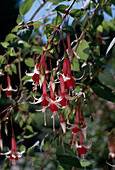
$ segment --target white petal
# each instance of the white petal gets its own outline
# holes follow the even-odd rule
[[[33,102],[29,102],[32,104],[36,104],[41,103],[44,99],[44,97],[42,96],[38,99],[37,100],[39,101],[35,102],[31,103]]]
[[[12,91],[16,92],[18,89],[12,89]]]
[[[4,89],[2,88],[3,91],[7,91],[8,89],[9,88]]]
[[[35,74],[33,73],[24,73],[28,76],[33,76]]]
[[[35,110],[39,112],[44,112],[48,106],[44,107],[42,109],[38,110]]]
[[[0,153],[0,155],[8,155],[12,152],[10,151],[9,151],[5,153]]]

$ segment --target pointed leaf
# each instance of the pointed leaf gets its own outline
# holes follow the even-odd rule
[[[109,88],[102,84],[98,82],[95,82],[93,86],[92,84],[91,87],[95,94],[100,97],[106,100],[113,102],[115,102],[115,96],[110,88]]]
[[[63,165],[61,166],[66,165],[73,167],[73,166],[77,168],[81,168],[81,166],[79,160],[75,157],[70,156],[66,155],[61,155],[57,156],[57,159],[60,163],[61,164]]]
[[[30,57],[26,59],[25,60],[25,64],[30,67],[34,67],[35,63],[34,65],[34,61],[32,57],[31,59]]]
[[[60,25],[62,22],[62,15],[58,12],[57,11],[56,23],[56,25]]]
[[[72,34],[70,35],[76,34],[76,33],[73,27],[71,26],[66,26],[62,28],[63,32],[65,32],[67,34]]]
[[[66,13],[67,6],[63,5],[60,5],[56,7],[55,10],[58,11],[63,12],[61,13]]]
[[[87,61],[87,60],[89,56],[89,46],[86,40],[82,40],[82,41],[79,45],[76,52],[80,58],[81,59],[85,61]]]
[[[20,15],[24,16],[30,9],[32,6],[35,0],[25,0],[21,5],[19,9],[19,11]]]

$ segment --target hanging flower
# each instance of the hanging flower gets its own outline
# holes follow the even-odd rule
[[[74,98],[75,97],[70,97],[66,91],[65,86],[64,80],[62,75],[60,75],[60,85],[61,91],[59,100],[61,104],[61,106],[65,106],[69,104],[69,100],[73,100]]]
[[[6,91],[6,95],[11,99],[12,91],[16,92],[17,90],[18,89],[13,89],[11,85],[11,80],[9,75],[7,75],[7,81],[8,85],[6,89],[1,89],[4,91]]]
[[[70,35],[67,34],[66,37],[67,39],[68,49],[66,50],[69,57],[70,62],[73,62],[73,59],[75,55],[79,60],[80,58],[72,48],[71,46]]]
[[[63,72],[65,77],[66,77],[65,81],[66,85],[66,89],[67,88],[75,87],[75,81],[72,75],[71,70],[71,64],[68,57],[66,57],[63,63]]]
[[[38,101],[30,104],[35,104],[42,103],[40,104],[44,107],[48,106],[50,99],[47,93],[46,83],[46,79],[45,79],[42,86],[43,92],[43,93],[39,99],[36,98],[34,99]]]
[[[64,134],[65,132],[66,134],[66,123],[64,118],[60,112],[59,116],[60,120],[60,124]]]
[[[15,161],[19,159],[22,155],[24,152],[25,151],[19,152],[16,150],[16,142],[14,137],[12,137],[11,140],[11,150],[5,153],[0,153],[0,155],[6,155],[7,159],[8,157],[14,166],[15,165]]]
[[[49,103],[49,108],[51,112],[55,112],[59,110],[57,109],[60,108],[60,104],[56,101],[54,94],[54,92],[51,85],[50,86],[50,93],[51,99]]]
[[[83,140],[83,136],[81,130],[77,133],[79,133],[79,138],[80,144],[81,145],[77,146],[77,150],[78,154],[83,155],[85,155],[87,151],[86,147],[84,145]]]

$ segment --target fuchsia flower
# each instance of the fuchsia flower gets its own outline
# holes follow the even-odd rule
[[[55,112],[58,111],[59,105],[59,103],[54,101],[56,101],[54,94],[54,92],[50,84],[50,90],[51,102],[49,104],[49,110],[50,108],[51,112]]]
[[[38,62],[35,66],[34,71],[33,69],[33,73],[26,73],[27,76],[32,76],[32,80],[40,85],[40,87],[41,87],[44,81],[46,75],[47,77],[48,75],[49,72],[51,72],[47,70],[47,65],[45,62],[44,67],[39,67],[39,66]]]
[[[1,89],[4,91],[6,91],[6,95],[10,97],[8,98],[11,98],[12,92],[12,91],[16,92],[17,90],[18,89],[13,89],[11,85],[11,80],[9,75],[7,75],[7,81],[8,85],[6,89]]]
[[[0,153],[0,155],[6,155],[7,158],[10,158],[10,162],[11,161],[13,165],[15,165],[15,161],[19,159],[22,155],[24,152],[25,151],[19,152],[16,150],[16,142],[13,136],[11,139],[11,151],[4,153]],[[8,155],[9,155],[9,156],[8,157]]]
[[[66,37],[67,39],[68,49],[66,50],[68,55],[70,59],[70,61],[72,61],[74,56],[75,55],[73,50],[71,46],[70,35],[67,34]]]
[[[42,103],[40,104],[44,107],[48,106],[50,99],[47,93],[46,83],[46,79],[45,79],[42,86],[43,92],[43,93],[41,97],[39,98],[40,99],[34,98],[38,101],[31,104],[35,104]]]
[[[65,78],[66,76],[65,80],[66,86],[65,84],[66,88],[76,87],[75,86],[75,81],[71,73],[71,64],[68,57],[66,57],[63,63],[63,71]]]
[[[59,100],[61,104],[61,106],[65,106],[69,104],[69,100],[73,100],[75,98],[70,96],[69,96],[67,92],[66,92],[64,80],[63,75],[60,75],[60,85],[61,91]]]
[[[70,35],[67,34],[66,37],[67,39],[68,49],[66,50],[69,57],[69,60],[72,62],[75,55],[79,60],[80,58],[72,48],[71,46]]]
[[[87,151],[86,147],[84,145],[83,139],[83,135],[81,131],[81,130],[77,133],[79,133],[79,137],[80,145],[77,146],[77,150],[78,154],[83,155],[85,155]]]
[[[71,145],[72,144],[76,145],[78,154],[83,155],[85,155],[87,151],[86,147],[84,145],[83,138],[83,134],[86,140],[86,126],[84,121],[84,117],[82,113],[81,114],[81,109],[79,106],[78,109],[76,111],[76,120],[72,127],[73,137],[71,141]],[[77,132],[79,135],[79,139],[80,145],[77,144],[76,137],[75,138],[76,134]]]

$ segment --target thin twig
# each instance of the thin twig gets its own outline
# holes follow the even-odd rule
[[[35,12],[31,18],[30,21],[33,20],[33,19],[35,16],[45,4],[46,4],[47,0],[45,2],[40,5],[40,6]]]

